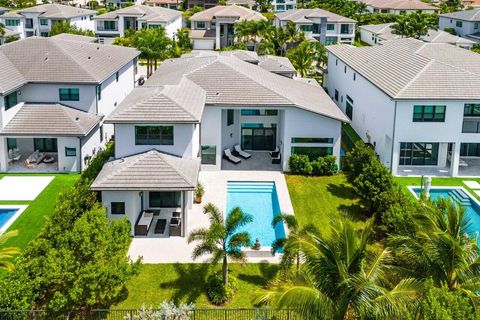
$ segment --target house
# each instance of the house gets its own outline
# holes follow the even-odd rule
[[[15,11],[11,11],[0,16],[0,23],[2,23],[8,28],[15,32],[19,32],[21,39],[33,36],[48,36],[53,24],[60,22],[67,22],[79,28],[93,31],[93,19],[97,11],[89,10],[55,3],[53,4],[44,4]]]
[[[182,27],[182,12],[162,7],[153,7],[145,5],[136,5],[109,12],[95,17],[95,36],[99,38],[101,43],[112,43],[115,37],[124,37],[126,30],[139,30],[143,28],[154,28],[160,26],[165,28],[166,32],[169,37],[173,37],[175,32]]]
[[[9,10],[10,12],[10,9],[2,7],[0,7],[0,15],[2,15],[8,12]]]
[[[304,32],[307,39],[314,39],[319,41],[324,44],[343,43],[353,43],[355,37],[356,21],[352,19],[344,17],[322,9],[297,9],[275,14],[274,25],[285,28],[288,22],[294,22],[298,29]]]
[[[453,29],[457,35],[470,39],[476,42],[476,43],[480,43],[480,9],[473,10],[468,10],[449,13],[439,15],[439,28],[442,30],[449,29]]]
[[[112,6],[117,8],[121,8],[125,7],[125,5],[129,6],[133,3],[135,5],[139,5],[143,4],[144,1],[140,0],[106,0],[107,6]]]
[[[438,43],[430,43],[410,38],[388,41],[381,46],[363,47],[359,48],[346,45],[337,45],[328,47],[328,74],[326,74],[325,85],[329,94],[352,121],[352,126],[363,140],[371,144],[382,162],[396,175],[444,175],[457,176],[461,175],[476,176],[480,175],[480,120],[480,55],[448,44]]]
[[[193,43],[193,49],[200,50],[208,50],[219,49],[234,45],[234,24],[241,21],[262,20],[267,20],[262,14],[242,6],[232,5],[227,6],[217,6],[194,14],[190,19],[191,24],[190,37]]]
[[[194,7],[201,7],[205,9],[209,9],[219,5],[219,1],[217,0],[186,0],[186,9],[191,9]]]
[[[239,6],[243,6],[249,8],[249,9],[253,9],[255,5],[255,1],[253,0],[227,0],[226,4],[229,5],[234,5],[234,4]]]
[[[136,71],[136,62],[139,52],[131,48],[103,45],[66,37],[32,37],[0,46],[0,64],[2,68],[0,75],[0,172],[79,172],[88,164],[89,160],[114,134],[113,125],[103,123],[104,116],[108,115],[134,89],[134,78]]]
[[[288,159],[292,153],[306,154],[313,158],[324,155],[332,154],[339,157],[342,122],[349,121],[322,88],[272,73],[253,63],[244,61],[236,56],[249,57],[241,53],[224,54],[212,53],[165,60],[142,87],[137,87],[104,121],[115,126],[115,160],[108,162],[92,185],[92,190],[101,191],[103,204],[110,218],[127,217],[132,224],[132,235],[152,235],[154,227],[148,228],[158,211],[177,214],[182,223],[179,229],[170,229],[170,235],[186,236],[185,228],[189,220],[189,212],[193,202],[193,191],[198,183],[198,170],[222,170],[228,163],[222,156],[225,149],[232,149],[236,145],[249,152],[267,156],[265,165],[271,166],[268,151],[278,147],[280,162],[276,170],[288,170]]]
[[[441,11],[436,7],[426,3],[419,0],[359,0],[365,4],[368,12],[373,13],[397,14],[412,13],[416,12],[429,13],[433,13]]]
[[[6,39],[10,39],[12,37],[16,39],[18,39],[20,36],[20,32],[16,31],[12,31],[11,29],[5,27],[4,30],[4,34],[0,34],[0,45],[4,44],[6,40]]]
[[[392,25],[395,23],[384,23],[386,24],[368,25],[364,25],[359,27],[362,41],[370,45],[379,45],[385,43],[385,42],[402,38],[400,35],[393,33]],[[475,44],[475,42],[468,39],[453,35],[447,32],[441,30],[429,29],[427,35],[421,37],[420,39],[426,42],[437,43],[445,43],[450,44],[467,49],[471,49]]]
[[[179,8],[181,5],[181,1],[177,0],[148,0],[144,3],[150,6],[157,7],[162,7],[174,10],[179,10]]]
[[[294,10],[297,9],[297,1],[295,0],[273,0],[271,4],[274,12],[282,12],[290,10]]]

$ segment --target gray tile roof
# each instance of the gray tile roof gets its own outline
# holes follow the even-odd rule
[[[418,40],[408,38],[390,41],[380,46],[358,48],[347,45],[335,45],[326,47],[329,51],[387,94],[392,98],[405,99],[480,99],[480,55],[448,44],[436,43],[428,43]]]
[[[197,184],[200,167],[200,159],[188,159],[166,154],[156,150],[152,150],[140,154],[126,157],[108,162],[104,165],[100,173],[92,184],[91,189],[98,191],[118,190],[133,191],[171,191],[194,190]]]
[[[110,114],[106,123],[199,123],[203,113],[205,102],[205,91],[188,79],[183,78],[177,86],[170,85],[158,87],[154,87],[144,86],[135,88],[117,108]]]
[[[333,102],[323,90],[270,72],[256,65],[245,62],[235,57],[219,56],[213,56],[173,59],[164,61],[154,74],[150,78],[145,85],[150,86],[177,85],[185,77],[195,83],[206,91],[206,105],[257,106],[275,106],[296,107],[342,121],[349,122],[348,118]]]
[[[214,18],[235,18],[236,21],[245,20],[249,21],[252,20],[267,20],[265,16],[258,12],[244,7],[233,4],[234,5],[222,6],[216,6],[212,8],[199,12],[193,15],[190,19],[190,21],[210,21]]]
[[[268,55],[259,56],[259,61],[258,65],[266,70],[274,73],[283,74],[287,73],[288,74],[292,74],[297,73],[295,69],[288,58],[284,57]]]
[[[97,40],[97,38],[88,36],[72,34],[64,33],[62,33],[51,37],[57,39],[73,41],[77,41],[91,43],[95,43]]]
[[[255,64],[259,64],[259,56],[255,51],[241,50],[216,51],[208,50],[193,50],[192,52],[186,53],[181,56],[182,58],[201,57],[215,57],[220,55],[230,57],[235,57],[243,61],[249,62]],[[199,30],[191,30],[194,31],[201,31]]]
[[[40,5],[19,10],[17,12],[22,14],[25,13],[40,13],[40,17],[45,18],[52,18],[67,19],[81,16],[90,15],[95,15],[97,11],[85,9],[72,6],[64,5],[56,3],[51,4],[44,4]]]
[[[20,32],[18,31],[14,31],[10,29],[5,27],[4,30],[4,34],[2,35],[0,35],[0,38],[5,38],[11,36],[16,36],[20,34]]]
[[[215,30],[200,30],[190,29],[189,32],[189,37],[192,39],[200,39],[207,38],[214,39],[216,38],[216,34]]]
[[[101,83],[121,68],[138,56],[139,52],[135,49],[117,46],[66,40],[54,37],[49,38],[39,37],[30,37],[25,39],[0,46],[0,60],[6,67],[7,73],[0,72],[0,94],[29,82],[56,83]]]
[[[444,17],[458,19],[468,21],[475,21],[480,22],[480,9],[476,9],[474,10],[465,10],[449,13],[441,14],[438,16]]]
[[[142,21],[153,22],[166,23],[182,15],[181,11],[166,8],[162,7],[153,7],[145,5],[136,5],[124,8],[103,14],[95,17],[94,19],[100,20],[111,19],[116,19],[120,16],[127,16],[131,15],[138,16],[138,19]]]
[[[308,18],[321,18],[326,17],[328,22],[334,22],[355,23],[356,21],[352,19],[324,10],[320,9],[296,9],[292,10],[288,10],[284,12],[278,13],[276,14],[276,18],[283,21],[291,21],[295,23],[314,23]]]
[[[36,135],[51,136],[85,136],[101,121],[102,117],[59,104],[31,104],[25,103],[3,129],[1,130],[0,135],[5,136],[11,135],[20,136]]]
[[[360,0],[369,6],[380,9],[385,9],[408,10],[432,10],[439,11],[440,9],[438,8],[423,2],[419,0]]]

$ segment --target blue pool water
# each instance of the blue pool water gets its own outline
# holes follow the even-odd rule
[[[274,182],[228,182],[227,189],[227,212],[238,206],[246,213],[250,214],[254,218],[252,222],[243,227],[241,231],[247,231],[253,243],[257,237],[259,239],[261,246],[270,246],[277,239],[286,237],[284,223],[278,223],[274,229],[271,224],[273,217],[280,214],[280,208],[276,188]]]
[[[18,210],[16,209],[0,209],[0,228],[2,228]]]
[[[467,220],[468,218],[470,224],[468,229],[468,233],[472,236],[476,236],[476,233],[480,233],[480,207],[475,200],[473,200],[472,196],[467,193],[461,189],[447,188],[436,188],[434,189],[430,189],[430,197],[433,199],[437,199],[441,197],[450,199],[454,202],[460,205],[465,207],[465,216]],[[422,191],[419,187],[412,189],[418,197]]]

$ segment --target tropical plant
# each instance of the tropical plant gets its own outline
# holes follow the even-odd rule
[[[242,20],[239,22],[234,24],[234,36],[237,42],[243,43],[244,44],[248,43],[250,34],[250,25],[247,20]]]
[[[6,260],[13,258],[13,256],[19,253],[20,253],[20,249],[16,247],[3,247],[5,244],[9,239],[18,235],[18,230],[13,230],[15,231],[10,231],[0,235],[0,269],[10,271],[14,269],[14,264],[10,261]]]
[[[301,77],[305,77],[314,72],[314,64],[315,60],[311,46],[308,41],[302,41],[298,46],[287,51],[287,56],[296,70],[300,75]]]
[[[275,45],[272,41],[266,40],[262,40],[259,44],[258,50],[258,54],[261,55],[274,55],[276,51],[275,49]]]
[[[370,220],[359,236],[352,223],[348,221],[336,221],[330,225],[330,236],[320,235],[314,235],[308,238],[298,240],[303,263],[299,275],[295,277],[283,278],[278,278],[271,283],[269,289],[259,294],[254,301],[258,303],[272,303],[277,307],[294,309],[305,319],[328,319],[383,318],[402,318],[417,301],[421,284],[415,280],[407,278],[401,280],[395,285],[388,286],[390,282],[386,280],[387,271],[392,263],[392,256],[388,248],[367,255],[367,244],[372,233],[372,220]]]
[[[284,31],[284,35],[286,40],[286,43],[292,45],[296,43],[299,43],[305,40],[305,36],[303,32],[298,29],[295,23],[289,21],[285,27]]]
[[[391,24],[392,33],[401,36],[401,38],[407,37],[410,35],[409,20],[407,15],[399,15],[399,16],[396,22],[392,26]]]
[[[415,13],[399,15],[396,22],[391,26],[393,35],[394,34],[400,35],[403,39],[403,37],[411,37],[419,39],[423,36],[427,35],[429,30],[432,28],[436,28],[438,18],[436,15],[428,14],[424,14],[420,12],[415,12]]]
[[[132,43],[134,47],[141,51],[143,57],[147,59],[147,77],[150,77],[157,68],[159,60],[163,60],[168,58],[169,49],[171,48],[172,44],[172,40],[168,37],[164,28],[162,27],[157,27],[155,28],[143,29],[139,31],[135,34],[133,38]]]
[[[210,228],[202,228],[192,231],[189,236],[188,242],[199,242],[193,251],[192,257],[195,259],[205,254],[212,254],[210,261],[212,265],[216,265],[222,260],[222,273],[224,286],[228,286],[228,259],[244,262],[246,259],[245,253],[240,248],[250,246],[250,236],[247,231],[238,232],[238,229],[253,221],[252,216],[243,212],[238,206],[231,210],[225,219],[222,212],[212,203],[209,203],[204,206],[204,214],[209,214]]]
[[[176,42],[182,50],[186,51],[191,49],[192,48],[192,44],[191,40],[189,36],[189,29],[185,28],[179,28],[175,33]]]
[[[5,25],[1,23],[0,24],[0,35],[2,35],[2,37],[5,33]]]
[[[441,199],[436,202],[424,202],[422,207],[427,209],[414,214],[413,218],[418,228],[414,234],[402,236],[393,235],[390,239],[389,244],[393,248],[403,269],[421,279],[431,278],[437,286],[446,285],[449,290],[457,290],[465,294],[473,301],[478,301],[477,291],[480,286],[480,260],[478,244],[476,239],[468,236],[470,220],[465,216],[465,208]]]
[[[271,9],[273,8],[272,3],[273,0],[255,0],[255,2],[253,8],[255,10],[262,12],[267,12]]]
[[[49,33],[49,36],[52,36],[57,35],[62,33],[73,34],[89,36],[93,37],[94,35],[93,31],[85,29],[78,28],[74,25],[69,24],[71,23],[61,21],[63,22],[53,23],[55,24],[53,24]]]
[[[480,54],[480,44],[477,44],[473,46],[471,50],[472,51],[476,53]]]

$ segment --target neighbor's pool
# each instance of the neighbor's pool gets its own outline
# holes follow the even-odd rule
[[[0,209],[0,231],[5,224],[13,217],[18,210],[19,209]]]
[[[446,198],[450,199],[460,205],[465,207],[465,217],[470,220],[470,225],[468,229],[468,233],[472,236],[476,236],[476,233],[480,233],[480,206],[474,198],[466,190],[462,188],[433,187],[430,190],[430,195],[432,199],[438,199],[439,197]],[[415,194],[418,197],[422,191],[420,187],[409,187]]]
[[[250,214],[254,221],[241,228],[241,231],[248,231],[253,244],[256,238],[259,239],[261,246],[269,247],[277,239],[286,237],[285,228],[283,223],[278,223],[274,229],[271,224],[273,217],[281,213],[276,188],[274,182],[228,182],[227,189],[227,212],[238,206],[246,213]]]

